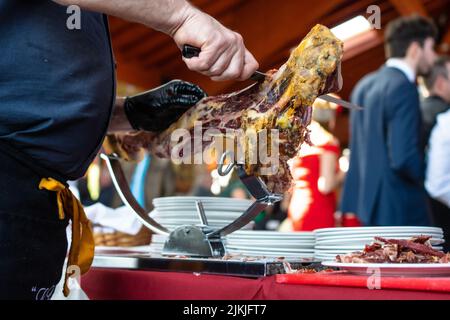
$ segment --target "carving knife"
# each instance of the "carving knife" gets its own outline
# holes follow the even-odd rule
[[[328,102],[337,104],[348,109],[358,110],[362,110],[363,108],[346,101],[334,97],[330,95],[323,95],[318,98]],[[198,57],[201,51],[200,48],[188,45],[184,45],[182,51],[183,57],[189,59],[194,57]],[[260,71],[256,71],[250,78],[252,80],[257,82],[261,82],[265,79],[267,75]]]

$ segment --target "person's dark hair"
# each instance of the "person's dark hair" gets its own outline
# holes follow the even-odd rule
[[[385,45],[387,58],[405,58],[408,49],[412,43],[417,42],[423,47],[426,39],[431,38],[437,40],[438,34],[437,28],[433,21],[427,18],[416,15],[399,18],[389,23],[385,35]]]
[[[425,84],[428,90],[432,90],[438,78],[441,76],[445,78],[450,80],[450,75],[448,71],[447,65],[450,64],[450,57],[446,56],[442,56],[437,59],[433,65],[431,70],[427,77],[425,79]]]

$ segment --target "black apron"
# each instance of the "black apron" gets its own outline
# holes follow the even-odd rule
[[[81,15],[81,29],[69,30],[66,25],[69,16],[65,7],[48,0],[0,0],[0,129],[0,299],[43,299],[50,298],[56,284],[60,280],[68,245],[66,235],[67,217],[61,218],[61,211],[57,204],[62,194],[68,195],[68,190],[39,190],[41,179],[51,178],[66,186],[64,181],[77,179],[83,175],[100,148],[110,120],[115,93],[114,66],[106,16],[99,13],[82,10]]]
[[[39,190],[38,186],[42,177],[50,176],[45,169],[40,168],[6,144],[0,142],[0,299],[16,299],[39,300],[50,299],[61,277],[67,250],[66,228],[68,224],[67,218],[63,220],[59,219],[57,204],[56,193],[45,190]]]

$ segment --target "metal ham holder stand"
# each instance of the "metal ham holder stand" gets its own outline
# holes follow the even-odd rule
[[[184,256],[198,258],[219,258],[225,255],[225,247],[223,241],[224,237],[240,229],[255,219],[257,215],[267,207],[273,205],[283,199],[281,195],[271,193],[265,184],[259,177],[247,175],[243,164],[232,163],[225,167],[225,161],[228,156],[232,155],[232,152],[226,152],[221,157],[219,163],[218,170],[219,176],[227,176],[235,167],[239,177],[250,193],[256,200],[239,218],[221,229],[215,229],[209,226],[203,205],[201,201],[197,201],[196,206],[201,224],[196,226],[192,225],[180,226],[171,232],[166,228],[158,223],[148,215],[147,211],[139,205],[132,193],[121,166],[119,158],[114,155],[109,155],[101,154],[101,158],[106,162],[109,171],[116,189],[121,199],[136,215],[143,224],[155,233],[169,236],[164,246],[162,254],[165,256]]]

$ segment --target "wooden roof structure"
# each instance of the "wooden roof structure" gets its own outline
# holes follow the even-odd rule
[[[415,13],[433,17],[438,24],[442,35],[441,51],[450,52],[450,0],[299,0],[192,0],[193,4],[213,16],[225,25],[243,35],[246,45],[259,62],[261,70],[277,68],[286,60],[292,47],[296,46],[315,24],[319,23],[332,27],[361,14],[367,16],[366,9],[371,5],[378,5],[381,9],[382,27],[399,16]],[[118,80],[144,88],[151,88],[172,79],[181,79],[190,81],[200,85],[211,95],[227,92],[241,88],[248,84],[240,82],[213,82],[208,78],[188,70],[181,59],[180,51],[170,37],[141,25],[124,21],[115,17],[110,17],[113,46],[118,66]],[[384,61],[383,30],[373,30],[347,41],[343,67],[344,87],[341,95],[347,99],[355,83],[366,74],[378,68]]]

